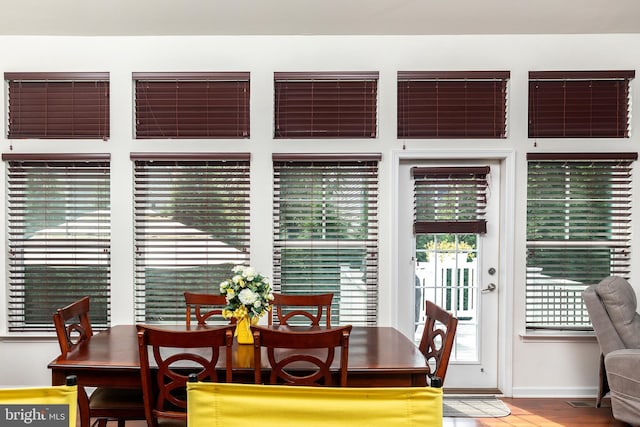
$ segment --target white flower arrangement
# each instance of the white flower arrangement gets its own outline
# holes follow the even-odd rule
[[[222,313],[224,318],[235,318],[239,320],[243,318],[248,318],[255,322],[262,316],[270,310],[270,305],[273,298],[272,290],[268,278],[256,272],[253,268],[246,266],[235,266],[232,270],[234,274],[231,278],[220,283],[220,290],[221,294],[225,295],[227,304]]]

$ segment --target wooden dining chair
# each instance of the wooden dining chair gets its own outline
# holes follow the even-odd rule
[[[192,307],[198,325],[205,325],[209,319],[213,317],[215,321],[214,323],[221,324],[235,323],[234,317],[230,321],[222,317],[222,311],[227,304],[226,297],[220,294],[199,293],[189,292],[184,292],[184,296],[186,305],[186,325],[190,328],[192,315]]]
[[[325,325],[331,328],[331,306],[334,294],[333,293],[315,294],[291,294],[273,293],[272,309],[268,317],[268,324],[272,326],[275,317],[278,324],[282,325],[299,324],[303,322],[310,321],[312,326],[319,326],[323,315],[325,318]]]
[[[224,380],[232,382],[232,350],[234,326],[228,325],[196,330],[169,330],[138,324],[138,346],[140,361],[142,387],[147,423],[149,427],[168,426],[186,426],[187,417],[186,384],[189,380],[189,374],[195,373],[198,381],[219,382],[216,366],[223,348],[226,360],[226,374]],[[152,368],[150,360],[157,366]]]
[[[323,385],[328,386],[333,385],[331,366],[335,358],[336,348],[339,348],[339,386],[347,386],[349,338],[352,326],[346,325],[340,327],[328,329],[277,329],[259,326],[252,326],[254,341],[254,378],[256,384],[262,384],[262,347],[266,348],[266,352],[271,370],[267,383],[306,386]]]
[[[443,386],[454,342],[458,321],[456,317],[431,301],[426,300],[426,315],[424,328],[419,347],[420,350],[426,359],[431,371],[428,375],[430,379],[436,377],[440,379]]]
[[[85,389],[79,385],[78,391],[81,414],[88,414],[88,419],[81,419],[81,427],[87,427],[91,418],[96,418],[96,424],[100,427],[105,427],[108,420],[117,420],[119,427],[125,427],[125,420],[145,420],[143,397],[140,391],[135,389],[127,389],[98,387],[88,397]],[[56,311],[53,316],[53,320],[62,356],[75,350],[80,343],[90,339],[94,335],[90,319],[90,297],[86,296]]]

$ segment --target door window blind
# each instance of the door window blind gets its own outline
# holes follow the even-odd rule
[[[110,257],[110,182],[109,155],[96,154],[82,155],[3,154],[3,160],[7,162],[8,199],[7,203],[8,221],[8,328],[10,332],[31,331],[36,332],[53,331],[52,314],[57,310],[84,296],[90,296],[92,326],[98,330],[109,325]]]
[[[377,126],[377,90],[378,72],[355,72],[333,73],[314,72],[310,73],[292,73],[276,72],[274,76],[275,84],[275,138],[375,138]]]
[[[507,82],[511,73],[507,71],[492,71],[404,72],[398,73],[397,92],[397,138],[506,138],[506,120]]]
[[[576,329],[589,329],[590,321],[581,296],[584,289],[610,275],[619,275],[628,279],[630,273],[631,215],[631,169],[638,153],[577,154],[549,153],[528,154],[526,321],[527,328]]]
[[[108,139],[110,134],[109,73],[4,73],[8,89],[8,138],[13,139],[25,138],[58,139]]]
[[[241,153],[212,154],[208,153],[177,154],[132,153],[131,157],[134,163],[135,282],[135,308],[137,321],[146,323],[183,322],[185,314],[184,291],[219,294],[219,283],[231,276],[233,265],[249,263],[249,214],[249,154]]]
[[[209,73],[132,73],[135,84],[135,119],[136,139],[151,138],[249,138],[250,86],[250,74],[246,72],[211,72]]]
[[[332,324],[372,325],[376,324],[378,301],[378,222],[377,211],[379,154],[364,155],[293,155],[279,154],[274,156],[274,288],[279,292],[295,294],[333,292]]]
[[[490,169],[487,165],[480,167],[412,167],[412,174],[414,182],[414,234],[431,233],[464,233],[469,234],[486,233],[487,223],[485,216],[488,184],[487,179]]]
[[[530,138],[627,138],[629,134],[630,90],[630,80],[635,77],[635,71],[615,71],[529,72],[529,125],[528,132]]]

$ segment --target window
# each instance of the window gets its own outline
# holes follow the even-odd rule
[[[476,337],[480,326],[479,280],[478,274],[481,263],[479,258],[480,238],[487,230],[486,212],[489,189],[488,176],[490,172],[490,166],[440,166],[436,167],[415,167],[411,169],[414,185],[414,221],[415,247],[414,278],[415,297],[414,318],[414,341],[419,342],[422,336],[426,318],[425,300],[429,300],[453,314],[460,320],[459,331],[465,330],[465,339],[457,338],[452,357],[458,361],[478,360],[479,348]]]
[[[7,162],[8,179],[8,233],[9,331],[53,331],[52,315],[56,310],[86,295],[91,296],[91,309],[92,325],[98,328],[107,326],[109,321],[110,259],[110,183],[109,155],[104,154],[73,155],[3,154],[3,160]]]
[[[637,153],[577,154],[528,154],[526,321],[527,328],[568,329],[590,329],[590,320],[581,296],[583,289],[611,275],[619,275],[628,279],[630,269],[631,169],[633,161],[637,160]]]
[[[131,157],[134,163],[135,281],[135,308],[137,321],[146,323],[183,322],[185,317],[184,291],[219,293],[219,283],[230,276],[232,267],[237,264],[249,264],[249,154],[239,153],[214,154],[208,153],[180,154],[132,153]]]
[[[276,291],[290,293],[334,293],[332,312],[332,324],[372,325],[376,324],[378,268],[378,229],[377,212],[378,168],[379,154],[345,155],[302,155],[274,154],[274,287]]]
[[[109,73],[5,73],[8,89],[8,139],[27,138],[65,138],[108,139],[110,130],[109,89]]]
[[[152,138],[249,138],[249,106],[250,84],[248,72],[228,72],[186,73],[132,73],[135,84],[135,131],[137,139]]]
[[[310,73],[290,73],[276,72],[274,76],[275,82],[275,138],[375,138],[377,126],[377,86],[378,72]]]
[[[529,138],[625,138],[629,137],[629,112],[630,108],[629,85],[635,75],[635,71],[585,71],[561,72],[529,72]]]
[[[398,72],[397,95],[397,138],[506,138],[506,111],[507,81],[510,75],[509,71],[483,71],[463,72],[451,71],[447,72]]]

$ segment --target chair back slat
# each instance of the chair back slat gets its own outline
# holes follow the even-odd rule
[[[431,377],[438,377],[444,383],[449,361],[453,348],[458,319],[454,316],[434,303],[426,300],[426,318],[422,337],[419,346],[420,350],[427,360],[429,366],[435,365],[429,375]]]
[[[226,360],[226,382],[232,382],[232,347],[234,326],[229,325],[204,329],[179,331],[167,330],[138,324],[138,346],[140,362],[142,386],[147,422],[149,426],[156,427],[159,419],[168,419],[186,421],[186,384],[191,373],[195,373],[198,381],[219,381],[216,368],[223,347]],[[150,365],[150,360],[153,360],[157,368]]]
[[[65,355],[76,348],[78,344],[91,338],[93,335],[89,314],[90,310],[90,297],[86,296],[62,308],[56,310],[53,317],[56,333],[62,355]]]
[[[265,347],[271,370],[267,384],[304,385],[308,386],[323,385],[328,386],[333,384],[331,367],[336,356],[336,347],[339,351],[338,356],[340,360],[339,381],[340,386],[347,386],[347,377],[349,342],[349,338],[352,326],[348,325],[330,329],[283,330],[267,328],[259,326],[252,326],[254,341],[254,376],[256,384],[263,383],[261,368],[262,347]]]
[[[333,293],[317,294],[291,294],[273,293],[274,298],[272,302],[272,311],[268,317],[268,325],[274,324],[274,317],[276,322],[281,325],[291,325],[293,321],[298,322],[308,320],[312,326],[319,326],[323,315],[326,320],[325,325],[331,328],[331,306],[334,294]]]

